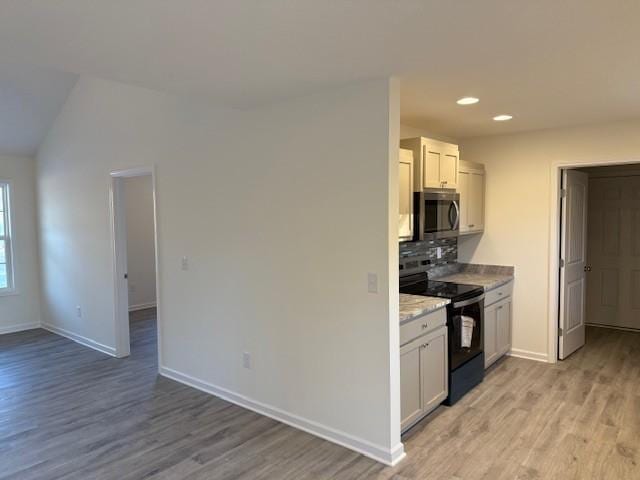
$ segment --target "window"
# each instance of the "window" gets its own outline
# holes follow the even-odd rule
[[[12,247],[11,241],[10,214],[10,187],[8,183],[0,181],[0,293],[7,292],[13,290]]]

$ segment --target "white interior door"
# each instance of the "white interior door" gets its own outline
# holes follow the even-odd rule
[[[125,197],[124,182],[122,177],[114,177],[113,181],[112,198],[113,206],[114,249],[115,263],[114,267],[115,286],[115,319],[116,341],[116,356],[122,358],[130,355],[129,320],[129,313],[127,259],[127,247]]]
[[[586,264],[587,212],[588,184],[588,177],[586,173],[566,169],[563,174],[563,193],[561,205],[561,259],[560,282],[560,315],[559,358],[563,360],[585,344]]]

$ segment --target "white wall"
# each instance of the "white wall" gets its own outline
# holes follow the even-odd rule
[[[640,160],[640,121],[572,128],[548,130],[529,133],[471,139],[462,142],[461,158],[486,164],[486,208],[485,233],[481,236],[466,237],[459,242],[459,260],[495,264],[514,265],[516,276],[514,296],[513,348],[515,353],[545,360],[550,349],[548,334],[549,310],[548,294],[549,284],[549,258],[552,164],[560,162],[590,164],[601,162],[622,162],[635,159]]]
[[[389,249],[397,234],[397,213],[390,219],[390,198],[397,197],[397,130],[390,134],[390,121],[398,121],[397,95],[391,96],[389,80],[366,82],[246,112],[215,110],[160,93],[88,77],[80,79],[38,155],[43,265],[43,291],[47,323],[111,351],[114,347],[112,250],[108,203],[109,171],[154,163],[157,168],[157,201],[162,363],[164,373],[220,394],[388,461],[400,455],[397,366],[390,361],[398,355],[397,292],[396,270],[391,276]],[[367,272],[379,274],[379,294],[367,293]],[[252,354],[252,370],[242,368],[242,352]],[[189,256],[190,270],[180,270],[181,256]],[[74,308],[83,305],[84,318],[77,318]]]
[[[403,124],[400,124],[400,132],[399,134],[401,139],[419,137],[421,136],[440,141],[457,144],[459,142],[452,137],[445,136],[434,133],[424,129]]]
[[[36,221],[35,162],[33,158],[8,156],[0,156],[0,179],[11,181],[11,210],[13,222],[13,239],[15,282],[16,290],[15,294],[0,297],[0,334],[34,328],[40,326],[40,296]]]
[[[153,198],[153,190],[152,179],[150,175],[123,178],[124,187],[127,242],[127,267],[129,291],[129,309],[136,309],[153,306],[156,302],[155,252]]]

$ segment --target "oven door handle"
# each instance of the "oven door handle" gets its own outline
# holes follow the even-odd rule
[[[470,299],[458,302],[452,303],[452,307],[455,308],[459,308],[473,304],[479,302],[485,298],[484,294],[477,296]]]

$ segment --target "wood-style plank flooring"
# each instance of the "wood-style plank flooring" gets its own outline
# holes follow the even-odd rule
[[[150,310],[132,315],[132,356],[119,361],[40,329],[0,337],[0,479],[192,479],[487,479],[640,479],[640,334],[588,328],[587,347],[555,366],[507,357],[489,371],[485,382],[452,408],[441,407],[404,437],[408,458],[395,468],[384,467],[358,454],[157,375],[154,311]]]

